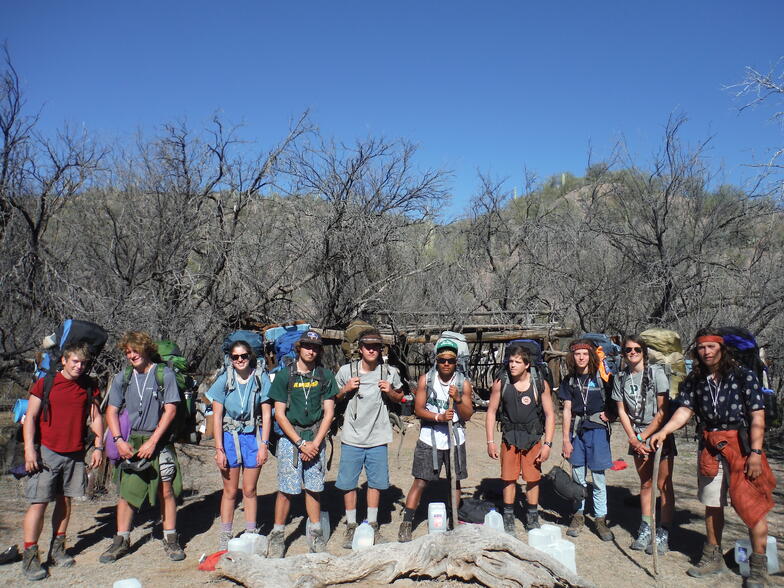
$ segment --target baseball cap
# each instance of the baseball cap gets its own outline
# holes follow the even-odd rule
[[[447,339],[440,342],[436,345],[436,353],[437,355],[444,352],[453,352],[456,356],[458,352],[457,343],[451,340]]]
[[[299,340],[300,343],[305,343],[322,346],[323,345],[321,335],[314,331],[308,330],[303,333]]]

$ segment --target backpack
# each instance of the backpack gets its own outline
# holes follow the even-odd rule
[[[264,331],[264,341],[266,345],[273,345],[275,353],[275,366],[272,372],[277,372],[283,367],[289,367],[297,358],[295,344],[301,337],[303,332],[310,330],[310,325],[306,323],[299,324],[291,324],[278,326],[270,328]]]
[[[436,342],[431,357],[431,362],[435,363],[436,354],[435,351],[439,344],[446,340],[450,340],[456,343],[458,351],[457,354],[457,371],[466,379],[470,379],[469,374],[470,352],[466,338],[463,334],[447,330],[442,332]]]
[[[229,357],[231,350],[236,343],[242,341],[248,344],[251,348],[256,356],[256,366],[254,370],[254,376],[258,378],[267,368],[264,352],[264,339],[262,335],[256,332],[245,330],[238,330],[227,335],[222,344],[222,349],[224,356],[223,365],[216,375],[218,377],[224,373],[227,375],[226,388],[226,392],[229,393],[235,389],[236,377],[231,358]],[[259,381],[259,390],[261,390],[261,384]]]
[[[677,332],[659,328],[652,328],[641,332],[640,336],[648,347],[648,365],[661,365],[669,380],[670,387],[669,392],[670,400],[677,397],[680,385],[686,375],[686,366],[680,337]]]
[[[192,435],[195,430],[196,400],[197,386],[195,381],[187,372],[188,362],[177,344],[170,340],[161,340],[156,342],[158,353],[161,360],[174,372],[181,401],[177,405],[177,413],[169,431],[173,441],[186,442],[196,442]],[[160,375],[156,369],[156,378],[159,387],[159,391],[163,391],[163,371],[161,367]]]
[[[49,415],[49,398],[56,374],[62,367],[61,360],[63,348],[70,344],[86,344],[91,356],[91,362],[85,369],[85,373],[89,373],[92,364],[102,351],[108,338],[107,332],[100,326],[91,322],[73,319],[66,319],[53,334],[48,336],[45,340],[50,342],[43,354],[35,372],[36,380],[44,378],[41,419],[47,420]]]
[[[509,377],[508,369],[509,355],[508,351],[512,344],[518,344],[524,347],[528,351],[530,359],[529,371],[533,377],[538,390],[544,390],[543,382],[547,381],[552,391],[553,387],[552,375],[548,365],[544,360],[542,348],[538,341],[531,339],[516,339],[506,343],[504,353],[503,362],[503,366],[496,374],[495,379],[502,380],[502,390],[508,381]]]
[[[607,335],[599,333],[585,333],[579,338],[589,340],[596,346],[599,357],[601,361],[600,370],[602,372],[602,378],[606,383],[611,375],[618,372],[620,365],[620,347],[614,343]]]

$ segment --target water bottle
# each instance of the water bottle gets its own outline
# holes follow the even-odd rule
[[[142,584],[138,579],[134,578],[127,578],[123,579],[113,582],[113,588],[142,588]]]
[[[484,518],[484,525],[495,530],[504,531],[503,519],[502,515],[494,509],[490,509],[492,510],[486,514]]]
[[[330,520],[328,511],[320,511],[320,519],[323,537],[325,542],[329,539],[330,535]]]
[[[747,578],[750,574],[750,565],[749,560],[753,551],[750,542],[748,538],[743,538],[736,541],[734,551],[735,562],[738,564],[741,575]],[[772,536],[767,536],[766,550],[768,574],[774,574],[780,570],[778,559],[776,538]]]
[[[363,521],[355,530],[352,542],[352,550],[357,551],[371,547],[374,543],[374,529],[367,521]]]
[[[561,533],[561,529],[559,526],[551,524],[543,524],[540,528],[545,535],[548,539],[550,543],[555,543],[562,538]]]
[[[552,542],[550,536],[547,531],[540,528],[528,531],[528,545],[543,552]]]
[[[246,542],[246,549],[248,549],[250,554],[261,554],[266,553],[266,537],[257,533],[244,532],[238,537]]]
[[[447,529],[447,517],[446,504],[441,502],[431,503],[428,506],[428,533],[436,533],[445,532]]]
[[[238,553],[253,554],[253,544],[248,540],[246,536],[242,536],[228,540],[227,548],[229,552]]]

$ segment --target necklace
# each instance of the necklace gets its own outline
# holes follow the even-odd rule
[[[252,384],[253,378],[251,373],[245,382],[244,389],[244,396],[243,393],[241,377],[237,376],[237,387],[240,399],[240,411],[244,413],[246,408],[246,403],[250,395],[250,389]]]
[[[718,419],[718,401],[719,393],[721,385],[721,378],[716,378],[712,375],[707,378],[708,387],[712,402],[714,410],[714,414]]]
[[[577,381],[580,391],[581,397],[583,404],[583,411],[587,413],[588,407],[588,398],[590,390],[590,376],[586,375],[580,375],[577,377]],[[584,380],[585,384],[582,384]]]

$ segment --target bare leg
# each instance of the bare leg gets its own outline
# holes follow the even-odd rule
[[[410,510],[416,510],[419,505],[423,491],[427,484],[424,479],[415,478],[410,489],[406,499],[405,507]]]
[[[158,492],[161,504],[160,506],[161,510],[162,526],[164,531],[176,529],[176,500],[174,495],[171,481],[161,481]]]
[[[311,523],[314,524],[320,524],[321,511],[320,498],[320,493],[306,490],[305,493],[305,505],[307,514]]]
[[[766,518],[763,517],[756,525],[749,530],[749,535],[752,546],[753,552],[759,554],[765,554],[767,546],[768,524]]]
[[[133,519],[133,510],[129,503],[125,499],[119,498],[117,506],[117,533],[130,532]]]
[[[378,489],[368,487],[367,494],[367,504],[368,508],[378,508],[380,504],[381,491]],[[356,508],[356,491],[355,494],[355,504],[354,508]]]
[[[635,465],[640,481],[640,498],[641,514],[644,516],[652,516],[652,488],[653,462],[652,458],[645,459],[635,454],[634,459]]]
[[[236,497],[239,480],[239,468],[228,468],[220,470],[223,483],[223,493],[221,498],[220,511],[221,523],[229,523],[233,522],[235,507],[236,509]]]
[[[674,458],[670,456],[660,462],[658,481],[658,487],[661,498],[661,524],[669,527],[672,523],[674,511],[675,496],[672,476],[674,465]]]
[[[539,503],[539,498],[540,482],[538,481],[526,482],[526,501],[529,506],[537,506]]]
[[[290,496],[280,491],[277,492],[274,513],[274,525],[285,525],[290,510],[291,500]]]
[[[356,510],[357,500],[357,493],[356,489],[344,492],[344,506],[346,511],[351,510]],[[368,490],[368,506],[370,506],[369,501],[370,503],[370,487]]]
[[[503,481],[504,486],[502,492],[503,501],[504,505],[513,505],[515,500],[516,492],[517,488],[516,481]]]
[[[706,507],[705,510],[706,536],[707,542],[712,545],[721,545],[722,536],[724,524],[724,516],[723,507]]]
[[[29,506],[23,520],[23,539],[25,543],[37,543],[40,537],[42,530],[44,516],[49,503],[34,503]]]
[[[257,484],[261,469],[257,467],[255,468],[245,468],[243,472],[242,489],[243,487],[243,500],[245,519],[246,523],[257,524]]]

